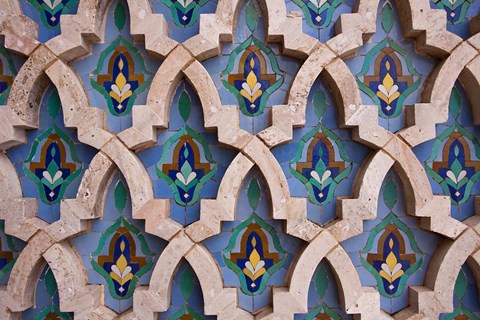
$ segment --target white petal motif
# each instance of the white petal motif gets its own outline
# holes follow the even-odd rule
[[[260,260],[257,264],[255,270],[253,267],[250,261],[248,261],[245,263],[245,267],[254,275],[262,268],[264,267],[265,263],[263,260]]]
[[[126,83],[122,89],[120,96],[121,97],[128,91],[130,90],[131,86],[131,85],[127,83],[127,85]]]
[[[189,7],[187,6],[193,2],[193,0],[178,0],[178,1],[184,8]]]
[[[59,179],[62,177],[63,173],[61,171],[57,171],[54,176],[53,178],[53,182],[51,183],[54,183]]]
[[[457,183],[456,177],[450,169],[448,172],[447,170],[446,176],[451,179],[454,183]]]
[[[176,177],[177,179],[185,185],[187,184],[185,179],[183,175],[182,176],[181,172],[177,172]]]
[[[457,183],[461,181],[467,174],[465,170],[462,170],[459,174],[457,178],[458,182]]]
[[[190,183],[197,175],[195,172],[191,172],[186,180],[186,184]]]
[[[131,272],[132,268],[129,266],[127,266],[123,272],[121,276],[122,280],[123,279]]]
[[[383,93],[383,94],[389,98],[395,93],[398,91],[398,87],[397,85],[393,85],[390,89],[390,91],[387,91],[386,87],[384,85],[380,84],[379,86],[378,84],[378,90]]]
[[[386,272],[389,276],[390,277],[392,277],[392,273],[387,264],[385,263],[384,262],[381,266],[382,270]]]
[[[53,184],[53,180],[49,172],[48,171],[44,171],[42,174],[45,179],[51,184]]]
[[[43,0],[43,1],[50,9],[54,9],[56,6],[60,4],[62,0]]]
[[[112,265],[111,268],[112,272],[118,276],[118,277],[122,278],[122,274],[119,269],[116,265]]]
[[[242,85],[242,88],[251,96],[253,95],[251,90],[250,89],[250,88],[246,82],[245,81]]]
[[[321,7],[326,1],[327,0],[310,0],[310,1],[317,9]]]
[[[256,94],[255,93],[261,88],[261,83],[257,82],[254,86],[253,90],[250,92],[252,92],[251,94],[252,96]]]
[[[326,180],[331,176],[331,172],[330,170],[326,170],[322,176],[320,183],[322,184],[325,183]]]
[[[321,184],[321,180],[317,172],[312,170],[310,173],[310,176],[315,179],[315,180]]]
[[[120,97],[121,97],[121,93],[117,85],[115,84],[114,83],[111,87],[111,90],[115,93]]]
[[[392,272],[392,276],[396,274],[397,272],[401,270],[402,266],[400,263],[397,263],[394,268]]]

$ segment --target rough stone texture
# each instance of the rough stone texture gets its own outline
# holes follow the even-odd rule
[[[239,111],[237,107],[223,105],[214,83],[201,61],[221,54],[221,43],[233,40],[235,20],[242,0],[219,0],[216,13],[200,15],[200,33],[181,44],[169,38],[165,17],[153,13],[147,0],[129,0],[132,35],[137,42],[144,42],[148,52],[165,59],[153,79],[146,105],[133,106],[133,126],[117,135],[105,129],[105,113],[91,105],[85,89],[69,63],[91,53],[91,45],[105,38],[102,23],[109,1],[97,0],[81,0],[77,14],[62,17],[62,33],[44,44],[38,43],[36,25],[23,14],[16,0],[6,0],[6,5],[0,9],[0,34],[5,37],[5,47],[29,57],[13,83],[7,105],[0,108],[0,150],[4,151],[25,141],[26,129],[38,128],[40,96],[50,80],[56,88],[62,101],[65,126],[76,129],[79,141],[99,150],[82,179],[76,198],[62,201],[60,221],[50,224],[38,218],[36,199],[23,197],[19,179],[12,164],[4,154],[0,152],[0,219],[5,220],[5,232],[27,242],[11,274],[8,286],[0,288],[0,319],[18,319],[19,313],[33,305],[34,285],[45,262],[51,267],[57,279],[62,311],[72,311],[77,319],[113,319],[118,316],[104,305],[102,287],[88,284],[78,256],[66,240],[88,229],[87,220],[102,218],[102,195],[115,168],[119,169],[125,177],[131,194],[134,219],[145,219],[145,231],[166,240],[169,244],[157,261],[149,286],[136,288],[133,310],[122,315],[121,319],[152,319],[170,306],[173,275],[183,257],[190,263],[200,281],[204,297],[205,312],[221,319],[254,319],[253,315],[239,308],[237,290],[224,287],[221,271],[212,256],[200,242],[221,232],[221,222],[234,220],[241,187],[251,169],[257,166],[267,181],[274,219],[285,220],[286,232],[305,241],[306,246],[297,259],[285,286],[273,290],[272,307],[257,315],[255,319],[292,319],[293,314],[307,311],[308,288],[315,268],[324,258],[331,265],[337,279],[342,307],[357,319],[393,319],[380,309],[379,293],[373,288],[362,287],[359,276],[340,242],[362,233],[364,221],[376,218],[380,188],[389,170],[395,167],[407,191],[406,198],[408,214],[421,218],[421,227],[444,237],[429,266],[424,286],[410,287],[410,307],[392,318],[399,319],[434,319],[439,313],[452,311],[452,299],[456,276],[464,262],[469,259],[480,265],[480,231],[478,215],[462,223],[450,217],[449,199],[433,194],[424,169],[413,153],[412,148],[435,137],[435,126],[446,121],[450,93],[455,81],[460,77],[474,106],[474,123],[480,123],[479,104],[480,98],[480,38],[477,34],[465,41],[446,30],[444,11],[431,9],[427,0],[398,0],[404,35],[415,40],[418,52],[438,57],[442,61],[425,86],[422,101],[412,106],[407,119],[408,127],[397,133],[390,133],[379,125],[375,106],[363,105],[355,79],[343,60],[356,52],[375,31],[378,0],[359,0],[354,13],[342,14],[337,23],[337,35],[324,44],[302,32],[302,17],[287,14],[284,0],[262,0],[268,23],[267,41],[282,43],[282,53],[305,61],[294,78],[286,104],[274,106],[271,112],[271,126],[255,135],[240,128]],[[352,198],[338,199],[338,218],[325,227],[307,220],[306,199],[292,197],[284,174],[271,149],[292,139],[293,128],[305,125],[307,99],[313,84],[320,75],[333,91],[341,127],[352,127],[354,139],[375,150],[358,171]],[[201,199],[201,219],[185,228],[170,218],[170,200],[154,198],[152,182],[145,167],[134,152],[156,144],[157,129],[168,127],[171,101],[179,82],[184,78],[189,82],[199,96],[203,110],[205,127],[217,131],[219,142],[240,152],[226,171],[215,199]],[[478,19],[474,19],[471,28],[478,31]]]

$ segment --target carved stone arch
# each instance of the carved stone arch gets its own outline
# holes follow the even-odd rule
[[[58,36],[48,41],[45,45],[57,56],[66,62],[70,62],[86,55],[91,52],[91,44],[100,41],[103,37],[105,30],[106,17],[111,0],[81,0],[79,6],[78,13],[74,15],[64,15],[61,22],[62,33]],[[150,3],[146,0],[135,1],[131,0],[127,0],[130,14],[131,30],[131,34],[135,41],[145,43],[145,47],[148,52],[164,58],[176,45],[176,41],[169,39],[167,35],[168,29],[166,22],[163,15],[152,13]],[[148,28],[151,23],[161,26],[160,28]]]
[[[46,260],[56,272],[56,276],[62,273],[62,277],[58,277],[60,295],[64,301],[69,301],[81,291],[80,280],[84,272],[73,249],[61,241],[85,230],[87,226],[86,221],[100,216],[98,209],[102,201],[102,195],[106,187],[106,183],[113,171],[113,163],[100,152],[93,159],[82,180],[76,199],[64,199],[61,205],[61,219],[50,225],[35,216],[36,209],[31,206],[20,215],[22,208],[26,208],[32,199],[24,198],[17,198],[0,200],[2,208],[10,208],[1,212],[10,212],[9,216],[4,217],[7,233],[29,242],[18,258],[18,262],[13,268],[7,290],[3,291],[5,307],[14,312],[19,312],[33,306],[35,287],[30,284],[36,281],[31,279],[38,279]],[[74,304],[66,307],[66,309],[75,308]],[[71,291],[73,278],[75,279],[73,291]]]
[[[192,268],[199,279],[204,297],[205,311],[206,314],[221,316],[222,315],[229,319],[250,319],[250,315],[236,306],[237,297],[236,290],[232,288],[224,288],[221,273],[216,262],[209,252],[201,244],[196,244],[182,231],[169,241],[170,243],[160,257],[155,267],[149,287],[140,288],[134,295],[134,310],[137,317],[146,320],[152,319],[157,319],[157,313],[165,311],[169,308],[171,300],[173,277],[183,258],[185,258]]]
[[[414,38],[416,43],[416,49],[422,53],[442,58],[449,55],[461,41],[461,38],[454,34],[447,31],[445,13],[437,9],[431,9],[428,0],[396,0],[402,22],[402,29],[405,36],[409,38]],[[367,40],[374,34],[376,29],[377,10],[380,1],[360,0],[355,13],[342,15],[337,23],[341,34],[345,33],[351,42],[362,44],[362,36]],[[347,51],[343,50],[338,52],[341,56]],[[332,44],[337,40],[331,40]],[[360,32],[355,32],[355,30],[360,30]],[[439,27],[439,20],[441,24]]]
[[[332,268],[339,291],[339,297],[342,308],[346,310],[348,314],[359,314],[363,317],[384,319],[389,318],[385,313],[380,310],[380,298],[378,292],[361,287],[360,279],[350,258],[334,237],[327,231],[322,231],[314,240],[310,242],[298,258],[290,278],[288,291],[281,288],[275,290],[273,305],[275,314],[281,315],[286,318],[292,318],[295,313],[303,313],[307,312],[309,286],[315,270],[322,260],[326,260]]]
[[[468,228],[454,241],[446,238],[438,247],[429,263],[425,279],[424,286],[420,287],[415,286],[410,288],[410,295],[415,296],[418,300],[418,304],[410,307],[411,311],[421,313],[427,317],[435,317],[441,313],[453,311],[453,302],[455,282],[462,266],[471,257],[477,264],[478,248],[480,241],[479,234],[474,230],[478,228],[476,217],[472,217],[465,222],[470,225],[474,224],[473,228]],[[399,317],[409,312],[408,309],[399,313]],[[447,274],[453,276],[445,276]]]
[[[102,151],[115,162],[126,178],[131,190],[137,191],[132,197],[134,213],[149,200],[153,198],[153,191],[145,169],[133,152],[129,151],[124,144],[104,128],[104,111],[90,106],[89,99],[81,82],[71,68],[56,58],[45,47],[40,47],[21,69],[20,73],[31,73],[29,79],[33,79],[26,88],[19,82],[14,82],[8,106],[17,114],[18,122],[22,123],[20,127],[34,128],[38,127],[38,115],[40,104],[38,97],[39,93],[48,83],[49,78],[58,91],[62,104],[65,126],[76,128],[79,141]],[[2,126],[6,127],[6,131],[12,131],[11,128],[15,129],[15,124],[3,122]],[[11,146],[12,137],[5,137],[7,146]],[[129,157],[128,161],[120,158]]]
[[[202,61],[220,54],[220,50],[221,42],[233,41],[235,26],[241,5],[244,1],[238,0],[231,1],[227,0],[219,0],[215,14],[202,14],[200,17],[200,33],[186,41],[183,44],[192,54],[197,60]],[[318,41],[302,32],[302,21],[301,17],[291,17],[287,16],[286,7],[284,2],[279,0],[259,0],[267,21],[267,41],[272,42],[276,42],[283,41],[283,47],[285,54],[299,58],[305,59]]]
[[[0,14],[0,35],[5,36],[5,47],[26,56],[30,55],[31,53],[39,44],[37,40],[38,36],[38,27],[35,22],[23,14],[19,0],[5,0],[2,4],[2,14]]]

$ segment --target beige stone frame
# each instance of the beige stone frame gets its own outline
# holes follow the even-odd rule
[[[361,287],[358,274],[340,242],[362,233],[364,220],[375,219],[380,188],[388,171],[393,167],[402,179],[405,190],[408,214],[418,217],[423,228],[445,236],[428,267],[424,286],[410,288],[410,307],[396,315],[394,319],[434,319],[440,312],[451,312],[454,283],[461,266],[468,260],[474,268],[475,275],[480,275],[480,221],[477,215],[462,223],[450,218],[450,199],[433,194],[424,169],[410,149],[435,137],[435,125],[447,121],[449,95],[456,79],[461,80],[471,101],[475,123],[480,124],[480,35],[475,34],[466,41],[445,30],[445,12],[430,9],[429,0],[397,0],[404,36],[415,40],[417,51],[441,60],[425,86],[422,100],[408,109],[408,127],[393,135],[378,125],[375,106],[363,105],[353,76],[344,62],[374,34],[378,0],[359,0],[354,13],[342,15],[336,24],[337,35],[325,44],[302,33],[301,17],[296,13],[287,13],[283,0],[260,0],[267,23],[267,41],[281,43],[284,54],[304,61],[291,86],[286,104],[272,107],[270,127],[255,136],[239,128],[239,108],[223,105],[213,81],[200,62],[220,54],[221,44],[233,40],[236,19],[242,0],[219,0],[216,13],[200,15],[200,34],[180,44],[168,38],[166,21],[162,15],[152,13],[148,0],[128,0],[132,35],[135,41],[144,43],[148,53],[164,59],[152,82],[146,105],[133,107],[133,126],[117,135],[106,130],[104,111],[91,105],[82,83],[69,63],[91,53],[91,44],[102,41],[109,0],[81,0],[77,14],[62,16],[62,34],[43,44],[37,42],[37,25],[22,14],[18,0],[3,0],[0,12],[0,32],[7,48],[29,57],[13,83],[7,106],[0,108],[0,147],[2,151],[25,142],[25,130],[38,128],[39,99],[50,82],[57,88],[62,102],[65,126],[77,129],[78,140],[99,150],[83,178],[76,199],[64,199],[61,204],[61,219],[50,225],[36,217],[37,200],[23,197],[19,180],[11,163],[4,153],[0,153],[0,219],[6,220],[6,233],[28,242],[12,272],[8,286],[0,289],[0,319],[18,319],[21,311],[33,306],[35,282],[46,262],[51,267],[58,283],[61,311],[75,312],[75,319],[119,319],[117,315],[103,305],[103,287],[88,284],[85,271],[77,254],[67,239],[86,231],[89,221],[102,217],[103,197],[110,177],[117,168],[125,177],[131,194],[134,219],[146,219],[146,231],[168,241],[168,245],[156,264],[150,285],[136,289],[133,310],[119,318],[149,320],[169,308],[173,275],[183,257],[190,263],[199,279],[203,291],[206,314],[217,315],[219,319],[250,319],[254,317],[238,307],[236,289],[224,287],[220,270],[212,256],[200,242],[219,233],[222,221],[234,220],[239,191],[249,171],[256,165],[265,177],[271,197],[273,218],[286,221],[286,233],[304,240],[306,244],[292,268],[287,287],[274,288],[272,308],[255,317],[256,319],[293,319],[293,314],[307,312],[308,286],[316,266],[324,259],[329,262],[336,276],[342,307],[356,319],[393,319],[380,310],[380,294],[372,288]],[[323,227],[306,219],[306,199],[291,197],[285,175],[269,149],[292,140],[293,128],[304,125],[307,97],[314,82],[320,75],[333,91],[341,125],[352,128],[354,139],[374,150],[357,175],[352,198],[338,199],[338,219]],[[240,151],[223,177],[216,199],[202,199],[200,220],[185,228],[170,219],[169,199],[154,199],[152,184],[146,170],[134,152],[155,145],[157,129],[167,128],[172,97],[182,79],[189,81],[201,100],[206,129],[216,129],[220,142]],[[480,29],[479,19],[472,19],[471,26],[473,34]]]

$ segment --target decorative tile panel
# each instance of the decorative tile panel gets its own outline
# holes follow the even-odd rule
[[[247,116],[253,117],[263,113],[265,106],[270,95],[282,85],[284,77],[283,72],[279,69],[277,60],[273,51],[254,36],[255,31],[258,26],[258,19],[259,13],[258,4],[253,0],[249,0],[246,7],[245,16],[245,22],[251,34],[241,45],[234,49],[230,55],[227,67],[222,73],[223,84],[236,98],[243,114]],[[272,70],[271,73],[267,70]]]
[[[346,129],[341,129],[338,124],[337,111],[338,106],[323,80],[319,78],[315,82],[308,96],[306,110],[306,124],[304,128],[294,129],[293,142],[273,148],[272,153],[281,166],[294,196],[308,197],[307,215],[309,220],[320,225],[325,225],[337,218],[337,204],[335,200],[338,197],[349,197],[352,193],[352,188],[356,173],[370,150],[353,141],[351,133]]]
[[[131,199],[125,181],[116,174],[110,182],[109,190],[106,196],[104,211],[102,220],[96,221],[92,224],[92,234],[87,234],[73,240],[73,244],[80,252],[83,261],[89,271],[89,282],[104,284],[106,300],[106,305],[120,314],[128,310],[132,305],[132,299],[135,288],[140,285],[145,284],[151,274],[156,257],[163,249],[164,245],[156,239],[152,241],[150,236],[146,236],[142,230],[144,226],[131,218]]]
[[[390,37],[390,33],[394,23],[394,16],[391,4],[387,1],[382,8],[381,17],[381,25],[387,37],[368,52],[365,58],[362,70],[357,75],[357,81],[359,88],[371,98],[379,108],[379,116],[383,118],[396,118],[403,110],[403,105],[405,100],[411,93],[417,89],[420,84],[422,78],[415,68],[412,60],[407,51],[397,44],[395,40]],[[369,73],[370,65],[373,63],[374,69],[373,74]]]
[[[101,93],[106,99],[110,113],[115,116],[122,116],[130,113],[136,97],[138,93],[143,91],[149,85],[150,81],[147,76],[146,82],[144,74],[150,74],[146,69],[142,57],[137,49],[124,38],[120,35],[101,53],[97,67],[93,72],[93,76],[91,80],[92,87]],[[126,13],[122,2],[119,2],[114,11],[114,18],[116,26],[120,33],[125,26]],[[108,64],[107,74],[100,74]],[[135,56],[135,61],[139,61],[138,65],[136,68],[133,56]],[[134,72],[140,72],[138,75]]]
[[[437,127],[437,137],[423,146],[417,147],[415,151],[419,159],[423,161],[432,186],[436,194],[443,194],[450,198],[452,206],[452,215],[455,219],[464,220],[474,214],[474,199],[473,195],[478,193],[479,167],[480,146],[477,138],[478,130],[472,123],[472,115],[466,95],[460,83],[457,83],[451,93],[449,103],[449,118],[447,122]]]
[[[431,8],[442,9],[445,11],[446,15],[447,30],[456,34],[465,39],[469,38],[471,35],[469,28],[470,20],[474,18],[478,13],[480,6],[480,2],[473,0],[430,0]]]
[[[54,28],[59,27],[60,19],[61,15],[65,13],[69,13],[73,6],[77,4],[78,0],[27,0],[27,2],[38,10],[40,14],[42,22],[44,25],[50,28]]]
[[[201,7],[206,4],[210,0],[161,0],[163,4],[170,8],[172,16],[176,25],[183,27],[189,27],[197,23],[199,12]]]
[[[436,182],[440,184],[445,195],[451,196],[452,204],[459,205],[464,203],[469,200],[473,185],[480,179],[480,146],[478,140],[475,135],[465,129],[459,122],[459,118],[462,106],[460,97],[456,89],[454,88],[450,97],[449,111],[454,120],[454,124],[446,130],[439,134],[435,141],[431,157],[426,162],[426,168],[427,172]]]
[[[15,263],[19,253],[20,249],[23,249],[24,245],[14,238],[5,233],[5,225],[4,221],[0,221],[0,284],[6,284],[9,277],[9,274],[13,267]]]
[[[0,105],[6,104],[7,98],[15,77],[17,73],[17,69],[13,60],[9,52],[2,46],[0,46]]]
[[[235,228],[229,245],[223,252],[223,259],[227,266],[236,273],[240,280],[242,292],[248,295],[255,295],[260,294],[265,290],[269,277],[285,264],[286,253],[280,244],[274,229],[267,223],[257,216],[255,212],[261,195],[260,186],[256,179],[252,179],[248,188],[248,199],[253,212],[250,217]],[[240,252],[234,252],[234,248],[240,246]]]
[[[113,0],[4,0],[0,8],[0,247],[0,319],[246,319],[479,319],[480,310],[476,280],[480,263],[480,231],[478,213],[480,146],[478,142],[480,65],[479,1],[392,0]]]
[[[106,121],[107,127],[110,131],[118,133],[132,126],[132,106],[145,104],[147,94],[153,75],[160,65],[159,60],[150,58],[147,54],[143,45],[137,45],[132,36],[127,1],[121,0],[112,2],[107,11],[105,38],[104,43],[94,45],[94,54],[82,60],[76,61],[71,65],[80,76],[85,86],[92,105],[107,110]]]
[[[85,170],[85,164],[88,164],[92,156],[92,149],[84,145],[78,144],[76,133],[64,127],[62,105],[57,90],[49,88],[43,97],[41,106],[42,114],[40,122],[41,129],[29,132],[29,143],[15,150],[9,150],[9,155],[16,165],[17,173],[21,176],[26,196],[37,197],[39,201],[39,208],[38,217],[50,223],[60,219],[60,203],[62,199],[74,197],[82,176]]]
[[[189,118],[191,110],[191,100],[187,92],[183,91],[180,95],[178,102],[178,106],[181,117],[185,121],[185,125],[174,135],[166,141],[162,157],[157,165],[157,175],[170,185],[176,202],[181,205],[187,206],[198,202],[200,192],[204,184],[210,180],[216,173],[216,167],[205,139],[188,126],[187,122]],[[167,159],[173,150],[172,161]],[[206,158],[204,163],[201,158]]]
[[[209,320],[214,317],[204,315],[203,308],[203,296],[199,282],[199,281],[190,265],[183,260],[182,263],[177,272],[176,276],[173,280],[172,305],[165,313],[160,314],[159,319],[178,320]]]
[[[292,159],[290,169],[293,176],[304,184],[308,191],[310,201],[319,205],[332,201],[336,187],[343,179],[347,178],[351,170],[351,161],[346,154],[345,149],[340,137],[323,125],[321,120],[325,112],[326,104],[326,93],[319,89],[314,95],[313,102],[315,113],[319,120],[318,124],[301,139],[294,159]],[[304,162],[300,161],[302,158],[306,158]]]
[[[34,309],[31,309],[24,313],[23,314],[22,319],[37,320],[72,320],[74,314],[62,312],[59,306],[59,300],[57,284],[56,280],[51,269],[47,266],[43,271],[36,287],[36,304]]]
[[[75,14],[78,8],[80,1],[78,0],[18,0],[24,14],[33,20],[38,26],[38,40],[44,43],[53,38],[61,33],[61,26],[62,16],[70,14]]]
[[[82,164],[76,155],[74,143],[71,138],[54,124],[50,129],[38,136],[32,146],[30,153],[24,163],[24,174],[36,184],[39,190],[40,199],[47,204],[55,204],[60,202],[66,189],[71,181],[78,177],[82,170]],[[61,103],[57,92],[53,90],[48,100],[48,110],[50,117],[54,120],[59,114]],[[68,155],[72,160],[67,160]],[[35,157],[39,161],[34,161]]]
[[[406,214],[407,203],[401,182],[397,174],[389,172],[382,186],[377,215],[377,219],[363,223],[364,232],[355,238],[350,239],[342,244],[349,254],[358,271],[363,274],[362,283],[376,287],[381,296],[381,308],[387,312],[393,314],[403,309],[409,305],[409,287],[423,284],[426,268],[438,243],[438,238],[429,235],[419,228],[419,222]]]
[[[303,11],[309,25],[313,27],[321,29],[327,27],[331,22],[333,13],[338,6],[342,4],[342,0],[293,0]]]
[[[336,320],[351,319],[351,317],[340,310],[338,295],[338,291],[333,273],[330,267],[323,261],[316,269],[312,280],[310,284],[309,294],[308,298],[309,312],[303,315],[296,315],[294,320],[306,319],[304,320],[322,319],[329,320],[327,319]]]
[[[475,279],[469,266],[468,265],[464,265],[459,273],[455,283],[454,294],[454,306],[455,308],[453,312],[447,315],[440,315],[439,319],[446,320],[476,320],[480,319],[480,310],[478,300],[478,291]]]

